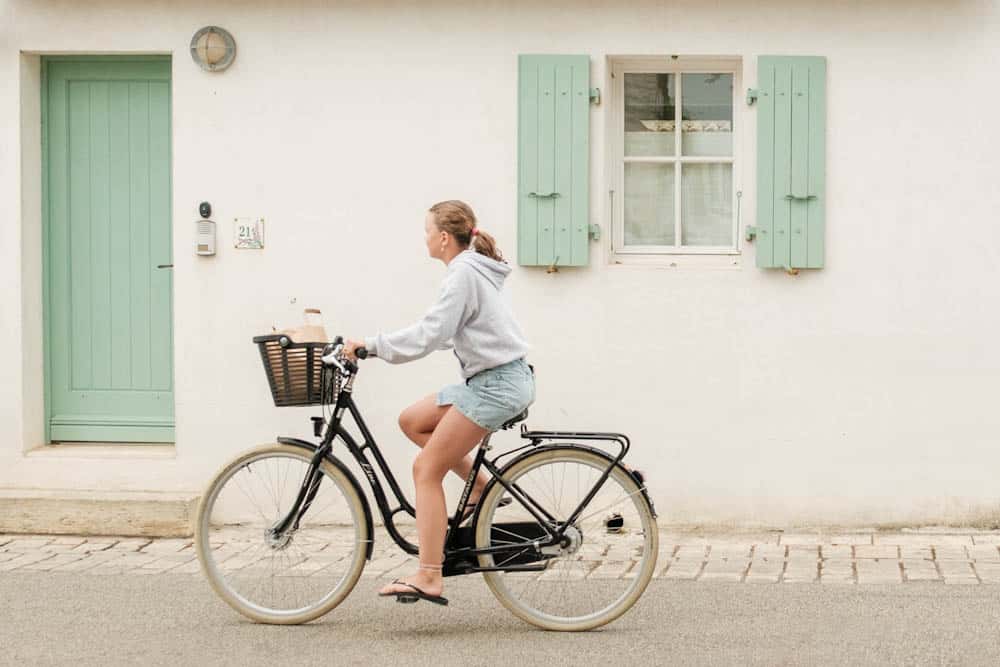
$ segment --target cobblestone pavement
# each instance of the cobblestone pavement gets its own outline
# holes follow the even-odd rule
[[[927,582],[963,585],[1000,584],[1000,531],[975,532],[958,530],[919,530],[890,533],[874,531],[836,535],[776,532],[700,534],[662,531],[655,575],[658,579],[749,583],[892,584]],[[35,535],[0,534],[0,572],[37,571],[81,573],[87,575],[155,575],[165,573],[200,575],[200,566],[190,539]],[[590,578],[628,578],[635,565],[634,547],[627,543],[588,551],[583,569]],[[366,565],[363,576],[369,578],[406,573],[415,566],[415,559],[400,551],[381,527],[377,529],[373,557]],[[224,570],[246,566],[253,545],[221,538],[212,545]],[[302,545],[309,563],[302,563],[303,574],[319,569],[333,561],[339,539],[333,538],[330,543]]]

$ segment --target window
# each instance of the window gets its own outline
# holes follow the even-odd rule
[[[739,60],[726,59],[690,60],[634,58],[612,60],[612,128],[611,172],[612,241],[615,254],[733,254],[738,252],[734,169],[736,158],[735,92],[739,73]]]

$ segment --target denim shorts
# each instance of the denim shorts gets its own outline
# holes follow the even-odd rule
[[[523,357],[493,368],[484,370],[468,378],[464,384],[448,385],[438,392],[436,401],[438,406],[452,404],[466,417],[481,427],[489,431],[497,430],[503,423],[518,415],[535,400],[535,385],[533,372]]]

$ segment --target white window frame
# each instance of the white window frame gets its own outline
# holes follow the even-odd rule
[[[742,58],[732,56],[704,57],[638,56],[608,56],[610,77],[609,124],[609,203],[611,223],[611,253],[613,259],[653,260],[657,257],[669,259],[685,255],[711,255],[732,256],[741,254],[741,240],[739,236],[740,218],[744,212],[740,210],[742,147],[744,134],[741,115],[740,94],[742,87]],[[682,165],[675,173],[675,239],[680,242],[682,172],[684,163],[732,163],[732,246],[625,246],[624,239],[624,107],[624,78],[625,73],[647,73],[676,74],[676,88],[678,95],[678,110],[682,109],[682,73],[725,73],[733,75],[733,151],[731,157],[684,156],[680,154],[681,132],[676,133],[678,149],[675,156],[632,158],[628,161],[668,163]]]

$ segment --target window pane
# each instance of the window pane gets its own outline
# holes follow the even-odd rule
[[[685,163],[682,169],[681,215],[682,227],[682,244],[686,246],[733,246],[732,191],[732,164],[705,164]]]
[[[624,143],[626,156],[671,156],[675,154],[675,137],[674,132],[675,110],[675,74],[641,73],[625,73],[624,78],[624,102],[625,106],[624,119]]]
[[[733,74],[691,73],[684,73],[682,83],[682,154],[693,156],[731,156],[733,148],[732,134],[733,108]]]
[[[675,175],[674,164],[625,163],[624,198],[624,245],[675,245],[674,191]]]

